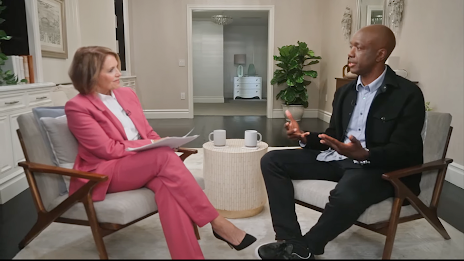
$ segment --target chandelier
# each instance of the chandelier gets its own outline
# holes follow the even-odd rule
[[[211,21],[219,25],[227,25],[233,22],[233,18],[229,16],[223,15],[214,15],[211,17]]]

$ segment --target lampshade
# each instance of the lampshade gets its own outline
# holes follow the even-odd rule
[[[246,54],[235,54],[234,57],[234,64],[236,64],[245,65],[246,63]]]

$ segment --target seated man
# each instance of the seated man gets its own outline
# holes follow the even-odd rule
[[[423,147],[421,132],[425,118],[425,106],[422,92],[415,84],[397,75],[385,62],[395,47],[395,36],[389,28],[382,25],[371,25],[360,30],[353,36],[348,57],[350,70],[359,76],[356,80],[338,89],[334,95],[333,112],[329,127],[325,133],[302,132],[287,110],[286,114],[292,120],[285,127],[289,138],[298,140],[303,149],[270,151],[261,159],[261,167],[268,195],[273,225],[278,242],[265,244],[257,248],[257,255],[263,259],[309,259],[322,254],[327,243],[352,226],[367,208],[394,195],[393,185],[381,178],[383,173],[423,163]],[[295,213],[294,190],[291,180],[306,180],[308,179],[325,180],[337,182],[335,189],[330,192],[329,201],[318,221],[303,237]],[[402,180],[417,196],[420,192],[419,184],[422,174],[417,174]]]

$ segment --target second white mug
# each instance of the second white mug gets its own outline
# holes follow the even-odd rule
[[[262,135],[258,132],[255,130],[246,130],[245,133],[245,146],[248,147],[257,147],[258,142],[261,142],[262,140]],[[258,138],[259,135],[259,140]]]
[[[209,141],[213,141],[214,146],[225,146],[226,144],[226,130],[215,130],[209,134]],[[214,135],[213,140],[211,139],[211,135]]]

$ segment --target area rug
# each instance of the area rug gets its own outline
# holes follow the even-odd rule
[[[392,254],[392,259],[464,259],[464,234],[445,222],[441,220],[450,236],[451,240],[444,240],[440,235],[425,219],[423,219],[399,225]],[[53,223],[28,245],[17,254],[14,259],[99,259],[98,253],[89,227],[65,224]],[[159,215],[154,215],[104,238],[108,254],[110,259],[171,259],[159,219]],[[199,229],[201,239],[199,243],[206,259],[256,259],[254,252],[255,248],[261,244],[275,241],[268,204],[261,213],[253,217],[241,219],[230,219],[235,225],[256,237],[258,241],[243,251],[236,251],[232,249],[225,243],[216,239],[211,232],[211,228],[209,224]],[[316,257],[318,259],[380,259],[382,255],[385,237],[357,226],[353,226],[327,245],[324,254]],[[318,220],[320,213],[297,205],[296,210],[302,231],[307,232]],[[202,176],[202,169],[203,151],[199,148],[199,153],[191,156],[184,162],[194,176]],[[269,150],[286,148],[271,148]]]

